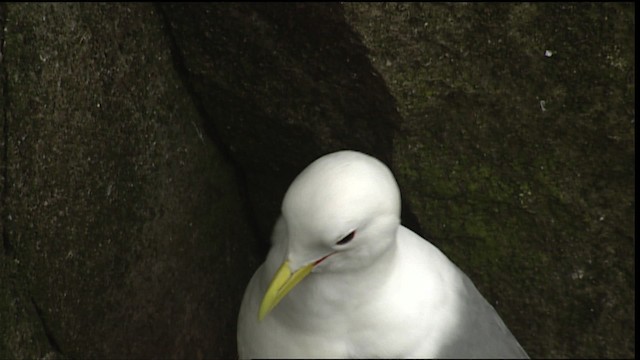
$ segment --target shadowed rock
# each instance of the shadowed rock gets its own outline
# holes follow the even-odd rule
[[[242,290],[261,259],[284,192],[296,173],[321,154],[347,147],[369,153],[391,165],[404,196],[403,222],[422,232],[468,274],[532,357],[630,357],[635,355],[634,261],[635,77],[633,5],[627,4],[397,4],[159,4],[3,4],[0,8],[4,45],[1,50],[0,208],[3,251],[0,272],[0,358],[129,357],[213,358],[235,356],[235,320]]]

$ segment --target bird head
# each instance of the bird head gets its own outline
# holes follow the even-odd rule
[[[398,186],[389,168],[377,159],[356,151],[341,151],[323,156],[312,163],[296,177],[286,193],[282,205],[282,214],[286,243],[286,257],[271,282],[260,306],[259,319],[263,319],[292,288],[312,272],[337,272],[362,271],[372,264],[393,244],[400,221],[400,194]]]

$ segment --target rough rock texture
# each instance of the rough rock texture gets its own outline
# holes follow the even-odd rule
[[[347,148],[368,152],[390,162],[393,131],[399,121],[393,98],[389,95],[384,83],[372,67],[360,39],[345,22],[339,4],[323,5],[283,4],[279,5],[219,4],[188,6],[181,5],[162,5],[177,45],[177,57],[182,63],[186,78],[208,118],[221,135],[221,143],[225,144],[246,176],[248,194],[262,237],[267,237],[279,212],[282,195],[295,175],[318,156],[336,149]]]
[[[0,358],[214,358],[235,356],[235,321],[241,292],[262,255],[283,194],[293,177],[317,155],[347,147],[371,153],[393,166],[405,199],[403,221],[432,240],[473,279],[533,357],[631,357],[635,355],[634,194],[635,161],[634,10],[633,4],[398,4],[194,4],[7,4],[0,5],[3,44],[0,55],[0,226],[3,248],[0,267]]]
[[[0,358],[68,357],[73,358],[170,358],[234,357],[236,313],[245,284],[232,278],[246,280],[257,263],[249,258],[245,245],[250,237],[232,171],[209,138],[203,136],[202,121],[174,69],[168,39],[163,30],[163,20],[151,5],[95,4],[8,4],[3,67],[5,78],[4,158],[3,227],[2,289],[0,295]]]
[[[347,16],[370,50],[372,60],[395,96],[403,119],[401,130],[394,139],[394,161],[400,182],[423,228],[437,245],[471,276],[485,296],[490,299],[532,357],[629,357],[635,354],[634,230],[635,120],[634,8],[628,4],[347,4]]]

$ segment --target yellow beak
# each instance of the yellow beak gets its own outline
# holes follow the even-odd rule
[[[259,321],[260,321],[283,299],[285,295],[293,289],[299,282],[307,276],[318,262],[313,262],[300,268],[296,272],[292,273],[288,260],[286,260],[277,271],[267,290],[260,306],[258,317]]]

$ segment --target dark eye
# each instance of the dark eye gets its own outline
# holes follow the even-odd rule
[[[355,234],[355,230],[351,232],[335,244],[338,245],[344,245],[348,243],[354,238]]]

